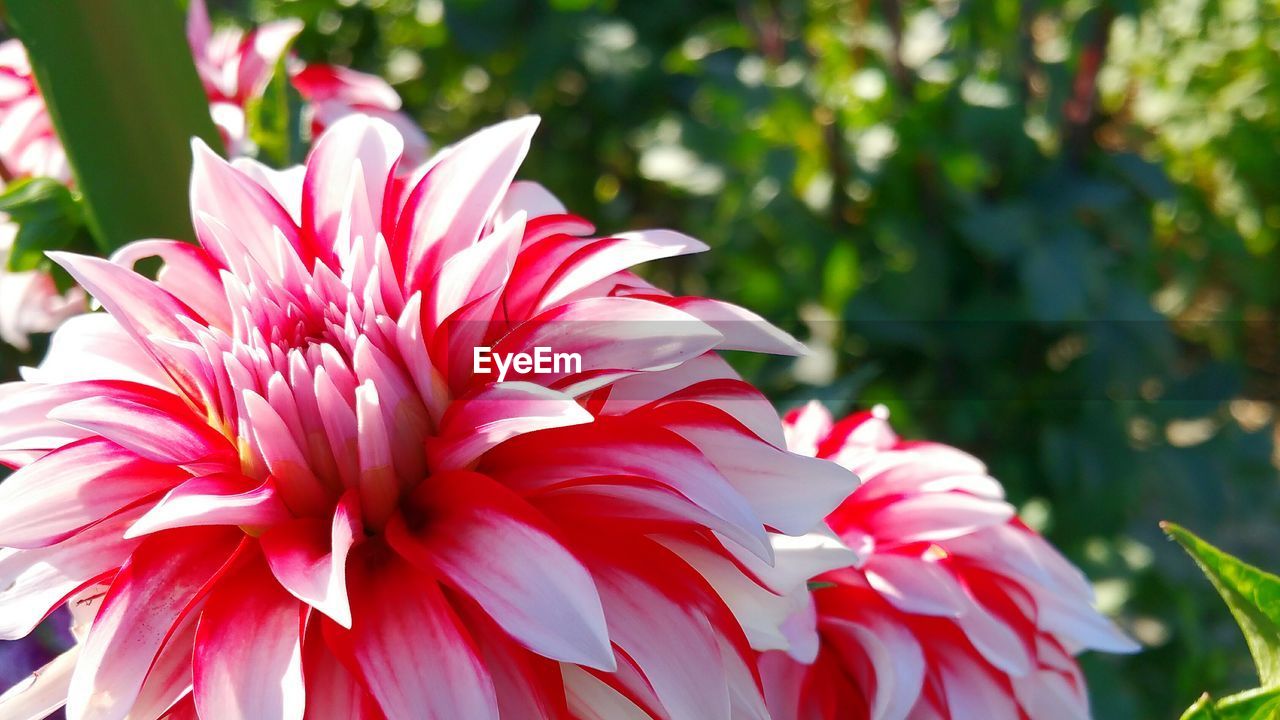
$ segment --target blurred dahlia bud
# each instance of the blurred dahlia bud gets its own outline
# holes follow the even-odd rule
[[[785,551],[804,565],[807,533],[847,496],[856,481],[843,467],[789,452],[776,411],[715,354],[719,348],[790,354],[798,343],[745,310],[701,297],[673,297],[628,271],[634,264],[704,250],[704,244],[671,230],[648,230],[601,237],[536,184],[512,182],[538,121],[529,117],[492,126],[446,149],[407,182],[394,182],[405,141],[391,124],[359,115],[338,120],[317,142],[304,168],[277,173],[247,159],[228,164],[197,142],[190,198],[200,245],[151,240],[124,247],[113,260],[54,254],[107,311],[74,317],[56,332],[45,363],[0,389],[0,459],[18,469],[0,489],[0,638],[22,637],[61,603],[85,620],[78,646],[0,698],[0,718],[39,718],[64,704],[69,718],[404,718],[765,719],[767,715],[749,636],[790,649],[757,600],[797,590],[812,572],[766,579],[747,569],[775,564],[768,533],[797,536]],[[514,357],[540,347],[580,356],[579,364],[543,372],[516,364],[501,382],[475,357]],[[150,255],[165,262],[155,283],[129,268]]]
[[[822,405],[812,403],[785,416],[788,444],[793,451],[831,460],[857,473],[863,484],[826,520],[830,527],[860,558],[853,566],[815,576],[812,595],[820,640],[815,661],[806,665],[778,651],[763,654],[760,662],[769,708],[777,720],[948,718],[956,720],[1016,720],[1090,717],[1085,685],[1074,655],[1082,651],[1133,652],[1139,648],[1094,609],[1092,588],[1082,573],[1019,519],[980,460],[940,443],[903,441],[892,430],[883,406],[836,422]]]
[[[262,95],[287,48],[304,26],[296,19],[274,21],[246,31],[231,26],[212,30],[204,0],[190,0],[187,21],[187,35],[197,70],[211,103],[211,113],[231,155],[244,155],[251,149],[247,133],[245,112],[249,101]],[[312,134],[316,138],[332,123],[354,112],[378,117],[396,126],[404,139],[404,163],[407,168],[414,167],[426,159],[429,148],[426,138],[415,122],[401,111],[401,99],[391,86],[380,77],[333,65],[303,63],[294,59],[288,62],[288,71],[294,87],[308,104],[304,112],[309,116]]]
[[[0,43],[0,161],[3,165],[5,182],[26,177],[49,177],[70,184],[71,174],[66,155],[54,129],[45,104],[37,89],[26,52],[20,41],[13,39]]]

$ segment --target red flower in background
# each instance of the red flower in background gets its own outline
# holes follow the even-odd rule
[[[824,408],[814,402],[785,416],[789,445],[794,451],[831,460],[859,474],[863,484],[826,520],[832,529],[861,559],[855,566],[818,575],[813,596],[821,641],[815,662],[806,666],[777,651],[761,657],[770,709],[777,720],[937,718],[998,720],[1088,718],[1089,710],[1083,678],[1073,656],[1085,649],[1128,653],[1138,648],[1094,609],[1092,589],[1084,575],[1020,520],[980,461],[956,449],[936,443],[904,441],[893,432],[883,407],[835,422]]]

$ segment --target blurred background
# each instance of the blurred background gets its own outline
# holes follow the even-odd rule
[[[214,19],[243,25],[291,15],[307,22],[296,53],[384,75],[438,146],[503,117],[532,112],[544,119],[522,176],[539,180],[604,231],[666,225],[708,241],[712,252],[650,268],[648,275],[673,290],[713,295],[743,304],[792,331],[815,350],[803,360],[734,358],[741,370],[785,408],[818,397],[837,411],[885,403],[903,434],[955,444],[985,459],[1029,524],[1043,531],[1096,581],[1100,605],[1148,648],[1134,658],[1085,657],[1098,718],[1173,718],[1205,690],[1224,692],[1256,685],[1245,644],[1226,609],[1188,558],[1160,536],[1157,520],[1173,519],[1249,562],[1280,570],[1280,485],[1275,444],[1280,382],[1280,171],[1280,0],[741,0],[737,2],[555,0],[545,3],[487,0],[210,0]],[[0,356],[4,376],[40,356]]]

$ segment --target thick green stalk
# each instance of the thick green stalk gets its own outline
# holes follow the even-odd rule
[[[184,13],[177,0],[5,0],[9,22],[28,49],[33,70],[73,169],[77,185],[88,203],[90,228],[104,251],[110,251],[132,240],[149,237],[194,239],[186,198],[191,166],[190,138],[197,135],[216,148],[222,147],[184,35]]]

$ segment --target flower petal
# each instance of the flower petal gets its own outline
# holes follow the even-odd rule
[[[960,615],[968,604],[960,586],[952,574],[935,562],[901,555],[878,553],[868,559],[863,567],[869,584],[894,606],[906,613],[954,618]]]
[[[269,526],[290,518],[288,510],[278,496],[273,481],[269,479],[260,484],[243,476],[217,474],[192,478],[173,489],[128,529],[125,537],[135,537],[175,528],[220,525],[253,526]]]
[[[708,249],[706,244],[684,234],[669,230],[643,230],[622,233],[603,239],[591,241],[560,264],[545,284],[534,312],[539,312],[553,306],[576,292],[610,276],[639,264],[659,259],[703,252]]]
[[[767,556],[768,550],[763,526],[746,501],[695,447],[678,436],[661,428],[624,418],[544,431],[511,439],[486,453],[478,469],[520,493],[531,494],[562,486],[581,484],[582,479],[615,476],[634,476],[653,480],[674,490],[722,520],[740,529],[741,533],[757,540],[749,545]]]
[[[205,249],[190,243],[172,240],[146,240],[130,243],[112,255],[111,262],[131,269],[138,261],[151,257],[158,257],[165,262],[158,275],[156,284],[200,314],[208,324],[226,331],[231,328],[231,312],[218,273],[219,269]]]
[[[377,720],[382,717],[373,698],[365,691],[358,681],[329,649],[317,624],[313,624],[307,635],[303,651],[303,669],[306,682],[306,720]]]
[[[200,716],[210,718],[233,717],[302,720],[305,704],[301,636],[306,616],[306,607],[282,589],[273,579],[264,562],[256,559],[221,581],[204,606],[195,639],[195,650],[192,662],[195,703]]]
[[[962,493],[948,492],[905,495],[866,517],[864,530],[877,537],[893,538],[896,542],[941,542],[988,527],[1004,524],[1014,517],[1016,511],[1008,503],[981,498]]]
[[[363,534],[355,492],[349,490],[335,508],[332,522],[326,523],[317,518],[300,518],[268,530],[261,538],[261,545],[272,573],[285,589],[300,600],[322,612],[344,627],[350,628],[352,622],[347,583],[347,559],[349,551]]]
[[[138,547],[116,577],[82,646],[82,654],[73,675],[67,703],[68,716],[80,720],[122,719],[138,694],[150,667],[177,623],[182,620],[205,591],[206,586],[224,570],[242,535],[239,531],[220,528],[183,529],[149,538]]]
[[[164,389],[172,389],[172,382],[161,368],[108,312],[92,312],[67,319],[52,335],[48,351],[38,367],[21,368],[23,380],[34,383],[65,383],[89,380],[122,380],[145,384]],[[95,362],[85,363],[86,353],[92,353]]]
[[[59,542],[77,531],[149,496],[166,491],[189,476],[178,467],[145,460],[109,441],[91,438],[70,444],[48,454],[23,468],[0,484],[0,546],[15,548],[41,547]]]
[[[73,646],[27,678],[5,691],[0,697],[0,715],[9,720],[42,720],[65,704],[71,676],[79,655],[79,646]]]
[[[98,300],[145,351],[161,366],[188,398],[195,402],[208,404],[214,396],[205,377],[207,368],[194,368],[184,363],[182,356],[174,357],[163,344],[154,341],[152,337],[188,341],[195,340],[183,320],[199,322],[200,318],[184,303],[143,276],[103,259],[63,252],[48,252],[49,258],[67,270],[77,282]]]
[[[218,238],[196,224],[200,242],[224,268],[235,269],[240,262],[232,262],[229,255],[246,252],[265,267],[274,267],[272,243],[276,230],[280,231],[291,246],[305,262],[313,259],[302,252],[298,229],[287,211],[270,192],[221,158],[198,139],[192,141],[193,165],[190,193],[192,216],[197,218],[204,214],[224,223],[237,243],[244,243],[240,248],[225,248]]]
[[[491,678],[477,655],[472,642],[437,583],[382,547],[367,545],[352,566],[351,576],[353,627],[348,631],[326,620],[324,627],[328,644],[348,660],[348,665],[360,670],[363,681],[389,720],[498,720],[495,692]]]
[[[539,118],[525,117],[491,126],[440,152],[437,160],[410,194],[396,226],[391,245],[393,261],[404,269],[406,296],[417,290],[438,271],[443,262],[459,251],[475,242],[491,219],[527,152]]]
[[[926,672],[926,663],[920,644],[910,630],[901,623],[879,613],[867,613],[854,622],[838,618],[824,619],[824,629],[834,646],[847,657],[861,655],[866,658],[866,664],[852,664],[859,682],[865,687],[873,687],[871,718],[905,718],[919,699]]]
[[[528,648],[546,657],[610,671],[615,667],[600,600],[589,572],[557,539],[549,521],[512,492],[482,475],[461,471],[436,474],[413,493],[414,510],[431,519],[420,529],[407,528],[402,520],[394,521],[387,534],[393,548],[425,570],[436,572],[478,603],[495,622]]]
[[[738,350],[790,356],[803,355],[808,352],[806,346],[784,331],[774,326],[759,315],[736,305],[713,299],[698,297],[681,297],[664,300],[670,305],[698,318],[721,333],[724,339],[718,347],[723,350]]]
[[[800,535],[809,531],[848,496],[857,485],[857,478],[835,463],[802,456],[783,450],[763,441],[723,411],[700,403],[683,402],[661,406],[646,413],[650,421],[674,431],[696,446],[745,497],[765,524],[788,535]]]
[[[50,418],[93,432],[149,460],[161,463],[182,464],[226,460],[235,457],[227,439],[185,408],[176,397],[158,392],[138,394],[132,398],[111,395],[74,401],[58,407],[49,414]]]
[[[332,264],[340,220],[344,212],[351,204],[347,190],[354,173],[361,173],[365,197],[361,199],[374,221],[381,219],[389,182],[404,150],[404,143],[400,134],[387,123],[364,115],[351,115],[335,122],[316,142],[307,161],[302,193],[302,235],[314,254]],[[351,228],[351,235],[371,239],[380,228],[363,226]]]
[[[96,578],[108,576],[124,563],[139,542],[122,538],[126,526],[140,514],[140,509],[125,512],[90,527],[62,543],[32,550],[0,549],[0,640],[9,640],[25,637],[60,603],[77,590]]]
[[[520,353],[533,354],[539,346],[557,353],[577,353],[580,367],[567,363],[555,373],[509,372],[506,380],[527,379],[577,395],[635,372],[665,370],[697,357],[717,345],[722,337],[718,332],[687,314],[656,303],[637,299],[604,297],[580,300],[553,308],[520,325],[492,346],[494,357],[512,356]],[[477,375],[477,379],[497,379],[495,374]]]
[[[636,575],[601,565],[594,567],[609,623],[609,631],[614,643],[638,665],[672,720],[728,720],[731,716],[729,692],[724,680],[724,664],[716,640],[717,629],[695,608],[679,603]]]
[[[507,381],[484,386],[455,401],[443,418],[439,432],[427,440],[429,463],[435,471],[465,468],[490,449],[513,437],[544,429],[591,423],[593,416],[568,396],[532,383]]]

